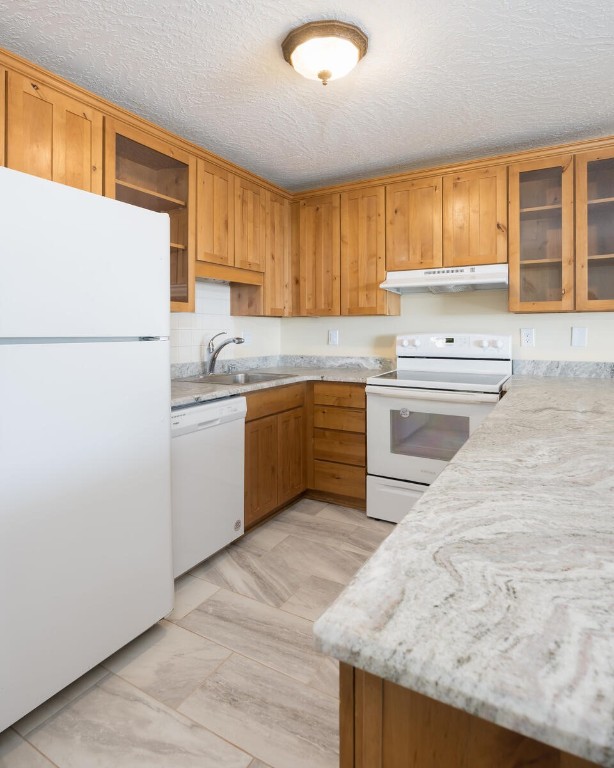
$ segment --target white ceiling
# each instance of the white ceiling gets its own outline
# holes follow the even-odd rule
[[[581,138],[614,134],[614,2],[608,0],[312,0],[51,0],[0,0],[0,45],[293,191],[397,170]],[[326,86],[299,77],[283,59],[279,45],[291,27],[319,18],[335,18],[358,24],[369,36],[369,51],[353,73]]]

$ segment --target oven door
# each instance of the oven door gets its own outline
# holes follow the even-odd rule
[[[367,386],[367,470],[369,474],[426,484],[430,484],[440,473],[473,432],[489,413],[499,399],[498,395],[478,393],[448,392],[372,386]]]

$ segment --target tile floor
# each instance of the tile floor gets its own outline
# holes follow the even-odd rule
[[[177,581],[174,613],[0,735],[0,768],[291,768],[335,768],[338,764],[338,670],[336,662],[313,651],[312,623],[334,599],[394,526],[369,519],[362,512],[309,500],[300,501]]]

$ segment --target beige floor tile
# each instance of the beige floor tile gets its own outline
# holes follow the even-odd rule
[[[115,676],[110,675],[30,734],[27,739],[61,768],[170,768],[247,768],[251,757],[174,711],[157,702],[128,683]]]
[[[342,584],[315,576],[309,576],[299,588],[281,607],[284,610],[309,620],[314,621],[331,605],[343,589]]]
[[[315,651],[312,630],[312,622],[237,594],[222,589],[190,614],[180,621],[180,625],[236,652],[293,677],[297,680],[307,684],[322,675],[322,668],[327,658]]]
[[[338,737],[337,733],[338,701],[311,689],[286,676],[240,656],[234,655],[193,694],[180,707],[180,711],[241,747],[273,768],[338,768]]]
[[[235,541],[231,546],[240,548],[247,549],[258,554],[268,552],[272,549],[286,537],[285,533],[273,530],[268,525],[264,524],[254,529]]]
[[[269,766],[257,759],[255,759],[249,764],[248,768],[271,768],[271,766]]]
[[[255,553],[246,549],[237,547],[229,547],[207,561],[193,571],[194,575],[206,580],[218,586],[277,607],[287,600],[299,587],[303,579],[302,575],[280,563],[273,555],[275,548],[269,553]],[[288,534],[283,534],[282,544]]]
[[[21,736],[26,737],[32,730],[40,725],[72,701],[82,695],[110,673],[104,668],[99,665],[49,699],[37,708],[15,723],[13,727]]]
[[[289,507],[286,509],[297,511],[309,515],[316,515],[328,504],[326,502],[304,498],[300,499]]]
[[[388,530],[379,528],[369,528],[361,526],[355,526],[354,531],[348,533],[344,541],[339,543],[339,547],[346,550],[365,554],[370,557],[380,545],[388,536],[392,532],[393,528]]]
[[[270,559],[276,561],[289,570],[309,576],[315,576],[346,585],[368,557],[366,553],[351,549],[345,550],[334,544],[330,546],[323,542],[314,541],[299,534],[289,536],[270,553]]]
[[[171,623],[163,621],[153,627],[105,661],[103,666],[161,702],[175,708],[212,673],[230,655],[230,651],[204,638]]]
[[[186,574],[175,580],[175,586],[174,607],[172,612],[167,618],[172,621],[182,618],[195,608],[202,602],[213,594],[217,590],[216,586],[194,577],[190,574]]]
[[[0,733],[0,768],[54,768],[52,763],[43,756],[31,745],[13,730],[10,728]]]

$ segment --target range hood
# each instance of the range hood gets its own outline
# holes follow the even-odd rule
[[[383,289],[400,294],[427,292],[438,293],[448,293],[474,290],[505,289],[508,285],[508,264],[492,264],[486,265],[459,267],[447,267],[423,270],[394,271],[387,273],[386,280],[379,286]]]

